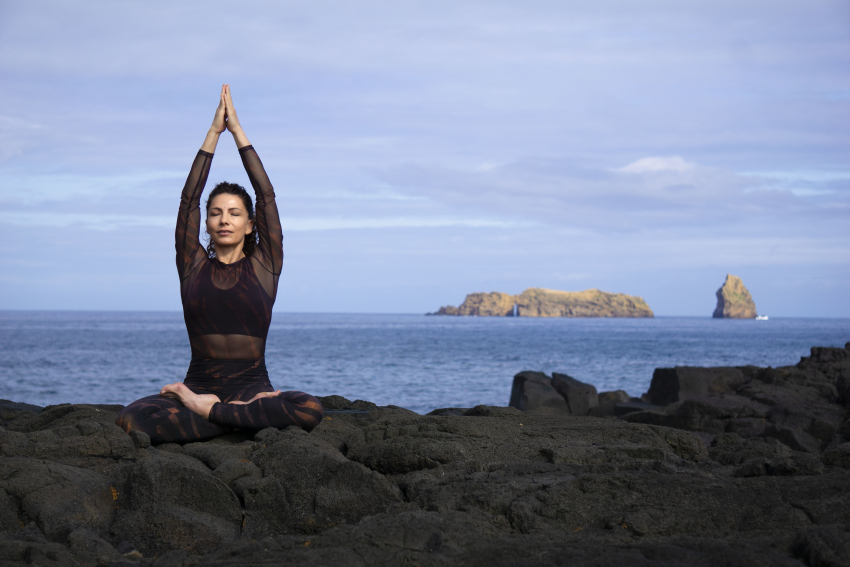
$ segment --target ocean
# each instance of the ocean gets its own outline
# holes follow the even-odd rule
[[[678,317],[644,319],[431,317],[422,315],[274,313],[265,355],[273,386],[283,390],[301,390],[316,395],[340,394],[350,399],[365,399],[381,405],[398,405],[423,414],[440,407],[470,407],[480,404],[507,406],[513,375],[523,370],[564,373],[594,385],[600,391],[623,389],[636,397],[647,390],[655,367],[752,365],[775,366],[796,364],[814,346],[843,346],[850,338],[850,318],[778,318],[765,321]],[[44,406],[66,402],[124,404],[157,392],[163,384],[183,380],[190,358],[189,344],[181,312],[0,311],[0,398]]]

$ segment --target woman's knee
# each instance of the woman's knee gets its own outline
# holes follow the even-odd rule
[[[309,431],[316,427],[322,421],[324,410],[322,404],[315,396],[301,392],[300,393],[298,404],[300,410],[299,414],[303,416],[303,423],[302,428]]]
[[[178,405],[174,400],[158,396],[150,396],[134,401],[120,411],[116,419],[115,423],[126,432],[133,430],[138,430],[150,434],[150,430],[152,425],[151,421],[156,419],[154,414],[164,409]]]
[[[128,433],[132,429],[131,425],[130,416],[127,411],[126,407],[122,410],[121,410],[116,418],[115,423],[123,430]]]
[[[285,427],[289,425],[296,425],[308,431],[312,429],[321,422],[323,415],[323,407],[320,401],[314,396],[298,391],[285,391],[270,399],[279,409],[280,413],[275,421],[279,421],[279,425],[275,422],[274,427]]]

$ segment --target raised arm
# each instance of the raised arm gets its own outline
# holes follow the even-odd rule
[[[213,122],[199,151],[196,156],[182,192],[175,233],[176,261],[178,271],[181,281],[187,277],[198,260],[206,258],[206,252],[200,241],[200,198],[206,183],[215,149],[220,135],[225,129],[226,108],[225,97],[225,87],[223,85],[219,103]]]
[[[281,225],[273,187],[266,173],[258,154],[250,144],[240,124],[231,98],[229,85],[225,85],[226,123],[227,129],[232,133],[250,181],[255,193],[255,221],[259,239],[257,252],[255,252],[255,261],[265,270],[266,274],[257,273],[268,294],[274,298],[276,294],[277,283],[283,258]]]

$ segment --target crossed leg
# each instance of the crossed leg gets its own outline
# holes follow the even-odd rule
[[[228,432],[227,428],[221,425],[210,422],[185,406],[175,399],[158,395],[151,395],[133,402],[124,408],[117,417],[116,423],[127,432],[131,430],[138,430],[147,434],[153,443],[201,441],[222,435]]]
[[[217,394],[196,394],[182,382],[165,386],[159,395],[145,397],[130,404],[119,413],[116,423],[126,431],[135,429],[148,433],[153,443],[198,441],[222,435],[234,429],[244,429],[259,430],[268,427],[284,428],[291,425],[296,425],[308,431],[313,429],[322,419],[323,407],[317,398],[302,392],[260,391],[247,401],[234,400],[224,404]]]

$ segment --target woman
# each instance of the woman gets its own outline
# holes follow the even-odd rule
[[[126,432],[135,429],[147,433],[154,443],[199,441],[221,435],[236,428],[257,430],[269,427],[299,426],[309,431],[322,420],[323,407],[316,398],[304,393],[275,391],[270,383],[264,361],[265,344],[277,290],[283,253],[281,227],[273,189],[258,156],[240,126],[231,98],[229,85],[223,85],[213,123],[195,159],[182,193],[176,229],[177,266],[180,279],[184,316],[191,343],[192,359],[184,382],[165,385],[159,394],[137,400],[122,410],[116,421]],[[232,133],[256,197],[256,213],[247,192],[240,186],[224,182],[217,185],[208,198],[206,228],[211,243],[205,249],[199,240],[200,199],[219,137],[225,129]]]

